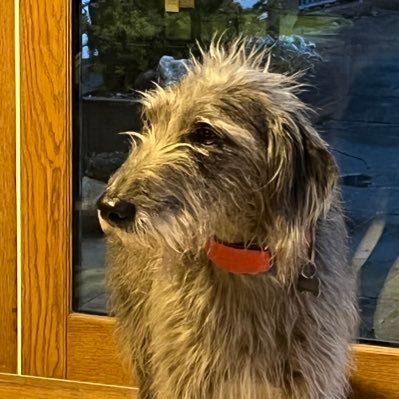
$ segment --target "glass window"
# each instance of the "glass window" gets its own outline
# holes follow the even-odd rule
[[[74,307],[79,312],[106,313],[106,298],[104,288],[104,238],[96,218],[95,203],[110,176],[126,158],[129,145],[127,137],[118,133],[132,130],[139,131],[141,124],[137,91],[152,89],[154,80],[160,84],[180,78],[181,60],[189,56],[190,50],[196,51],[195,42],[208,43],[215,32],[226,31],[227,36],[242,34],[253,37],[258,44],[266,47],[274,45],[274,67],[283,71],[306,69],[305,79],[311,86],[302,98],[319,111],[314,123],[322,136],[329,142],[340,166],[343,191],[351,240],[351,260],[360,277],[361,338],[399,342],[399,62],[399,3],[395,0],[351,1],[343,3],[332,0],[102,0],[83,0],[75,9],[76,34],[75,171],[75,232]]]

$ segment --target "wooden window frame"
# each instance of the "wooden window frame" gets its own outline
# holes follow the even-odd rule
[[[71,0],[53,0],[51,6],[41,0],[21,0],[21,126],[21,200],[22,298],[22,372],[26,375],[119,385],[130,385],[134,384],[119,362],[113,336],[114,321],[108,317],[92,316],[74,313],[71,306],[72,246],[72,134],[71,79],[72,75],[71,36]],[[353,375],[354,399],[376,398],[399,398],[399,349],[366,345],[353,345],[357,361],[357,369]]]
[[[3,399],[14,399],[18,398],[29,399],[97,399],[101,398],[112,399],[138,399],[137,390],[132,388],[99,384],[54,379],[42,378],[27,376],[19,376],[7,374],[0,374],[0,397]]]
[[[0,125],[1,129],[0,154],[2,165],[0,169],[0,185],[2,200],[2,205],[0,209],[0,230],[1,234],[0,247],[0,347],[0,372],[16,373],[17,369],[17,233],[16,202],[16,129],[15,67],[14,20],[14,0],[2,0],[0,7],[0,52],[2,59],[0,63]]]

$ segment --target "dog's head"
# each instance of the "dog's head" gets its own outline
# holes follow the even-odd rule
[[[141,134],[132,133],[133,145],[128,159],[110,180],[107,188],[99,203],[102,224],[111,235],[116,233],[128,240],[148,242],[152,239],[156,245],[167,245],[179,252],[199,250],[212,235],[230,242],[248,242],[277,247],[288,234],[306,234],[316,220],[328,210],[337,178],[336,165],[325,144],[310,124],[306,107],[295,94],[299,87],[294,78],[270,72],[267,67],[260,67],[267,54],[246,51],[246,42],[238,40],[227,50],[220,44],[213,44],[208,51],[203,53],[201,61],[192,59],[187,75],[178,84],[146,93],[143,97],[143,111],[144,127]]]

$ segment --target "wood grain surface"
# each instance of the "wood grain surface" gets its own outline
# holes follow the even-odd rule
[[[8,375],[0,374],[0,398],[5,399],[73,399],[96,399],[100,398],[115,399],[137,399],[137,390],[131,388],[116,386],[65,381],[60,380]],[[355,345],[355,350],[358,358],[359,370],[353,379],[354,394],[351,399],[399,399],[399,384],[397,376],[398,370],[398,354],[396,350],[392,351],[384,348],[361,345]],[[106,321],[107,325],[111,326],[113,324]]]
[[[115,322],[112,318],[100,316],[91,316],[79,314],[71,314],[68,321],[68,378],[77,380],[134,386],[134,381],[128,377],[127,369],[123,367],[118,357],[115,343],[113,339]],[[353,374],[352,379],[353,394],[350,399],[399,399],[399,349],[359,344],[353,346],[356,359],[356,369]]]
[[[17,229],[16,218],[16,206],[15,159],[16,155],[15,108],[15,79],[14,48],[14,0],[1,0],[0,5],[0,52],[1,56],[0,67],[0,127],[1,131],[0,154],[1,165],[0,172],[0,190],[2,202],[0,209],[0,320],[0,372],[16,372],[17,364],[17,292],[16,275],[17,271],[16,248],[16,233]]]
[[[352,385],[354,394],[352,399],[399,399],[399,348],[392,348],[379,346],[363,345],[358,344],[354,346],[356,361],[356,369],[352,378]]]
[[[71,142],[70,69],[72,65],[70,54],[71,33],[70,0],[54,0],[50,2],[39,0],[20,0],[21,93],[21,213],[22,287],[22,373],[36,376],[64,378],[66,374],[66,321],[69,308],[69,281],[71,254]]]
[[[71,0],[54,0],[50,2],[39,0],[20,0],[21,48],[21,122],[22,260],[23,282],[22,313],[23,373],[37,376],[75,379],[113,384],[133,384],[118,359],[117,350],[113,338],[114,321],[110,318],[70,314],[71,234],[72,202],[71,184],[72,180],[70,87],[71,83],[71,17],[70,12]],[[399,350],[359,345],[355,348],[358,367],[353,376],[354,398],[358,399],[399,398]],[[23,377],[0,377],[0,398],[121,398],[112,387],[92,388],[91,384],[76,384]],[[8,177],[3,186],[9,191],[14,170],[4,171],[13,162],[7,162],[1,173]],[[1,156],[14,143],[10,133],[0,145]],[[9,106],[0,105],[9,111],[1,117],[12,121],[12,100]],[[12,248],[14,233],[8,231],[10,244],[7,248]],[[15,278],[12,269],[7,279],[12,282]],[[14,260],[12,251],[7,256],[11,265]],[[1,25],[1,32],[7,36],[7,28]],[[7,14],[1,13],[0,22],[7,18]],[[7,200],[16,202],[11,193]],[[1,235],[8,224],[3,222]],[[2,0],[2,6],[11,2]],[[12,211],[5,217],[12,218]],[[10,62],[7,68],[12,69]]]
[[[3,399],[138,399],[137,391],[131,388],[93,384],[70,381],[23,376],[4,375],[0,374],[0,398]]]
[[[129,386],[134,386],[134,382],[127,371],[127,367],[123,367],[121,363],[117,346],[114,339],[114,321],[111,317],[95,316],[75,313],[68,316],[67,365],[67,378],[73,380]]]

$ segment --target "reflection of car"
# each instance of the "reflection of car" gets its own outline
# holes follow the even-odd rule
[[[368,175],[360,173],[353,173],[351,174],[346,174],[341,176],[341,184],[345,186],[363,187],[367,187],[371,185],[372,177]]]
[[[337,2],[337,0],[299,0],[299,4],[298,5],[300,10],[322,5],[329,4]]]
[[[262,21],[267,19],[269,15],[268,12],[265,12],[261,13],[258,17],[258,19]]]

